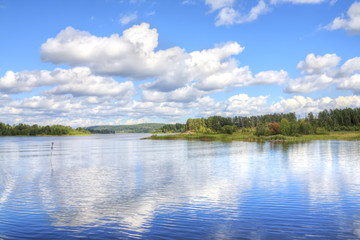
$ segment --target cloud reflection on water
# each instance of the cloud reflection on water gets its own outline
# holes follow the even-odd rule
[[[344,221],[350,221],[341,209],[342,199],[345,193],[358,204],[356,200],[360,192],[360,146],[358,142],[327,141],[293,144],[256,143],[236,142],[229,143],[190,141],[140,141],[135,138],[126,139],[127,135],[109,138],[94,136],[74,139],[60,138],[54,150],[53,158],[54,174],[50,175],[48,158],[50,153],[45,154],[44,144],[34,148],[30,152],[34,155],[18,154],[18,150],[11,152],[6,152],[0,160],[1,188],[0,205],[11,204],[9,198],[19,198],[28,193],[18,193],[25,183],[31,187],[32,196],[38,197],[53,226],[58,228],[67,227],[86,227],[103,226],[124,231],[138,237],[150,230],[157,218],[166,216],[169,229],[182,226],[175,226],[178,219],[171,219],[175,216],[196,219],[199,212],[221,216],[228,221],[245,221],[254,218],[252,209],[258,209],[256,219],[268,218],[278,224],[286,220],[286,216],[280,215],[274,217],[273,213],[284,208],[294,212],[292,204],[304,204],[300,207],[313,206],[314,215],[317,213],[316,207],[323,204],[331,204],[339,216],[344,215]],[[213,236],[224,236],[232,232],[223,221],[214,231]],[[354,217],[352,233],[359,234],[358,218]],[[349,227],[348,222],[338,222],[342,227]],[[19,142],[16,149],[24,149],[23,143]],[[25,169],[19,170],[19,164],[24,164]],[[0,150],[4,151],[4,145],[0,145]],[[16,177],[26,181],[15,181]],[[300,194],[302,200],[297,198],[296,194]],[[256,228],[251,231],[256,235]]]

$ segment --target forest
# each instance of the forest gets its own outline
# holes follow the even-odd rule
[[[21,124],[11,126],[11,125],[0,122],[0,136],[48,136],[53,135],[57,136],[66,135],[83,135],[90,134],[90,132],[80,127],[75,129],[72,128],[72,127],[60,125],[44,126],[38,126],[37,124],[31,125],[24,124],[20,123]]]
[[[206,118],[188,119],[186,124],[172,124],[166,125],[156,131],[164,133],[189,132],[205,134],[217,134],[215,133],[231,134],[241,129],[244,132],[255,128],[255,136],[267,136],[280,134],[286,136],[291,136],[315,134],[324,134],[331,131],[360,131],[360,108],[347,108],[343,109],[324,110],[316,114],[310,113],[304,118],[297,119],[295,113],[279,113],[247,117],[241,116],[229,117],[213,116]]]
[[[160,128],[166,124],[160,123],[141,123],[143,124],[127,125],[106,125],[94,126],[86,127],[85,129],[95,134],[102,134],[121,133],[149,133],[155,131],[155,130]]]

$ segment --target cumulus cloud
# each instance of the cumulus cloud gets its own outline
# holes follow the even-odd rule
[[[209,92],[224,90],[231,86],[236,87],[257,84],[271,84],[284,82],[284,71],[278,73],[274,71],[266,73],[260,73],[254,78],[248,66],[240,67],[234,56],[239,54],[245,49],[236,42],[230,42],[200,51],[187,52],[183,49],[178,47],[155,51],[158,43],[158,35],[156,29],[150,29],[149,24],[143,23],[140,25],[136,25],[124,31],[122,36],[117,35],[101,38],[94,36],[87,32],[82,32],[69,27],[62,31],[54,38],[48,40],[42,47],[42,57],[44,61],[49,61],[56,64],[65,63],[71,66],[86,66],[96,73],[122,76],[132,80],[149,79],[153,80],[140,85],[143,89],[157,91],[151,94],[145,93],[147,99],[153,98],[160,99],[161,92],[182,91],[190,87]],[[74,51],[79,47],[80,51]],[[172,99],[179,99],[179,96]]]
[[[289,85],[284,88],[285,93],[307,93],[321,90],[330,86],[334,83],[334,79],[330,77],[329,78],[326,74],[322,74],[320,75],[312,75],[306,76],[292,80],[290,81]]]
[[[283,92],[290,93],[308,93],[321,90],[337,84],[337,89],[343,89],[350,90],[357,93],[359,90],[357,86],[357,75],[351,75],[360,71],[360,58],[356,57],[348,60],[339,68],[337,67],[342,59],[335,54],[326,54],[322,56],[316,56],[312,53],[307,55],[305,61],[300,61],[297,67],[305,75],[295,79],[291,79],[285,87]]]
[[[30,98],[26,98],[18,102],[13,102],[9,105],[12,107],[23,109],[34,109],[38,111],[59,112],[67,112],[72,111],[77,109],[81,109],[85,107],[81,102],[78,102],[74,101],[70,98],[65,97],[59,98],[51,98],[43,96],[34,96]]]
[[[325,29],[330,30],[344,29],[348,31],[351,34],[360,34],[360,2],[356,1],[350,6],[350,7],[347,12],[347,17],[339,17],[335,18],[332,22],[325,27]]]
[[[298,65],[297,64],[297,68],[305,72],[309,75],[320,74],[322,74],[329,70],[338,65],[341,59],[340,57],[339,57],[335,54],[326,54],[323,56],[315,56],[315,54],[311,53],[306,56],[306,60],[304,61],[300,61]]]
[[[360,107],[358,96],[333,98],[314,99],[298,96],[288,99],[283,99],[270,105],[267,103],[269,96],[250,96],[246,94],[238,94],[226,100],[216,101],[210,94],[239,87],[255,85],[287,84],[284,90],[291,93],[306,93],[323,89],[333,85],[342,90],[359,91],[360,58],[356,57],[348,60],[339,68],[340,58],[334,54],[316,55],[312,53],[297,65],[302,74],[299,78],[291,79],[286,71],[264,71],[253,74],[248,66],[241,66],[235,57],[244,51],[244,47],[236,42],[227,42],[209,49],[187,52],[180,47],[158,50],[158,32],[145,23],[126,29],[121,36],[115,34],[109,37],[99,37],[68,27],[42,45],[41,54],[43,61],[58,64],[67,64],[74,67],[70,69],[57,69],[50,71],[30,71],[16,72],[8,71],[0,80],[0,111],[4,114],[0,115],[0,121],[13,122],[63,123],[67,121],[77,125],[101,123],[107,124],[146,119],[182,119],[192,116],[201,116],[221,115],[225,116],[246,115],[255,115],[276,112],[302,111],[306,112],[338,107]],[[13,101],[7,94],[35,91],[41,91],[40,95]],[[143,92],[139,99],[134,97],[137,93],[137,87]],[[136,87],[132,80],[145,80]],[[125,77],[117,82],[112,76]]]
[[[214,99],[209,96],[205,96],[199,98],[194,102],[188,105],[186,105],[192,109],[196,109],[195,113],[194,111],[195,116],[200,117],[207,117],[216,115],[220,115],[223,113],[223,109],[224,105],[222,102],[216,102],[215,99]]]
[[[298,114],[302,114],[312,112],[319,112],[321,108],[322,109],[325,109],[332,100],[332,99],[327,97],[322,99],[314,100],[313,99],[309,97],[299,96],[294,96],[294,97],[287,99],[282,99],[282,100],[278,102],[273,104],[270,108],[271,112],[295,112]]]
[[[268,96],[250,97],[246,94],[241,94],[230,97],[227,102],[227,107],[225,111],[229,113],[232,113],[231,115],[235,115],[233,113],[235,113],[238,115],[248,115],[261,114],[267,111],[267,100]]]
[[[109,37],[96,37],[87,32],[74,29],[69,27],[62,31],[54,38],[50,38],[41,46],[41,57],[44,62],[51,62],[55,64],[65,63],[71,66],[89,66],[94,72],[102,74],[118,75],[124,77],[132,77],[137,79],[150,78],[159,74],[164,66],[159,66],[159,62],[169,52],[156,54],[153,51],[158,44],[158,34],[156,29],[150,29],[149,24],[143,23],[144,24],[134,26],[124,31],[122,37],[115,33]]]
[[[250,96],[247,94],[239,94],[231,97],[227,100],[217,103],[210,98],[206,99],[216,110],[216,114],[224,116],[250,116],[285,112],[283,113],[294,112],[300,115],[306,114],[310,112],[317,113],[325,109],[333,109],[337,108],[341,109],[349,107],[352,108],[360,107],[360,96],[355,95],[349,96],[341,96],[334,98],[326,97],[317,99],[301,96],[295,96],[287,99],[281,98],[280,100],[269,105],[268,100],[268,96]],[[208,115],[206,116],[214,115],[214,111]]]
[[[264,71],[259,73],[255,75],[255,77],[252,82],[251,85],[262,85],[277,84],[279,85],[285,83],[287,80],[288,82],[289,77],[287,72],[283,70],[279,70],[281,71]]]
[[[47,86],[54,87],[44,92],[46,94],[71,94],[74,96],[111,96],[121,98],[130,98],[137,93],[132,82],[127,81],[127,82],[120,83],[109,77],[99,76],[92,74],[90,69],[86,67],[79,67],[72,69],[60,69],[58,68],[52,71],[27,71],[15,73],[9,70],[0,80],[0,92],[8,93],[11,94],[25,92],[30,92],[40,87]]]
[[[295,112],[298,114],[306,114],[310,112],[317,113],[325,109],[331,109],[340,108],[338,109],[347,108],[355,108],[360,106],[360,96],[352,95],[354,96],[341,96],[334,99],[327,97],[322,98],[318,99],[313,99],[309,97],[299,96],[295,96],[291,98],[287,99],[283,99],[280,101],[271,105],[269,110],[272,112]]]
[[[206,93],[195,88],[191,86],[185,86],[187,87],[179,88],[178,89],[168,92],[164,92],[154,91],[144,90],[142,95],[142,99],[143,101],[152,102],[183,102],[187,103],[193,101],[194,101],[199,97],[206,94]]]
[[[82,68],[75,68],[67,71],[67,77],[68,81],[53,88],[44,92],[46,94],[52,94],[57,95],[70,94],[76,97],[79,96],[110,96],[123,99],[132,98],[136,94],[136,90],[132,82],[128,81],[120,83],[114,80],[113,78],[93,75],[89,69],[84,67]]]
[[[13,123],[16,122],[35,123],[43,125],[50,124],[60,124],[76,126],[86,126],[100,124],[117,124],[124,123],[128,120],[132,122],[140,121],[145,118],[148,120],[161,118],[174,120],[181,119],[184,121],[190,116],[204,117],[216,115],[227,116],[241,116],[259,115],[278,112],[295,112],[298,114],[305,114],[311,112],[316,113],[325,109],[344,108],[349,107],[354,108],[360,106],[360,96],[343,96],[332,99],[328,97],[317,99],[313,99],[309,97],[297,96],[287,99],[280,100],[269,105],[268,100],[268,96],[250,96],[247,94],[239,94],[222,101],[217,101],[209,96],[199,97],[188,103],[180,102],[163,102],[147,101],[143,100],[139,101],[132,100],[122,101],[117,101],[111,98],[101,100],[99,104],[97,99],[90,99],[88,97],[74,97],[70,95],[50,96],[36,96],[17,101],[11,102],[4,106],[0,106],[0,110],[3,114],[0,117],[0,121]],[[94,104],[88,104],[89,99]]]
[[[63,82],[65,80],[61,78],[53,77],[61,74],[61,70],[57,69],[52,74],[48,71],[28,71],[20,72],[16,73],[12,71],[7,71],[4,76],[0,78],[0,92],[12,94],[13,93],[30,92],[39,87],[43,86],[47,86]]]
[[[343,90],[352,90],[350,91],[360,92],[360,74],[356,74],[352,76],[351,77],[346,79],[339,84],[337,88]]]

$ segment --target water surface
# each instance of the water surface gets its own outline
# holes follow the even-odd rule
[[[307,143],[287,144],[235,142],[230,143],[174,140],[165,141],[139,140],[144,134],[118,134],[66,137],[13,137],[0,138],[0,239],[69,239],[81,237],[93,239],[131,239],[135,238],[160,239],[360,239],[360,143],[348,141],[315,141]],[[51,142],[55,143],[51,152]]]

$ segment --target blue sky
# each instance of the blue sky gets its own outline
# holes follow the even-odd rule
[[[154,1],[150,0],[58,1],[20,1],[0,0],[0,121],[12,124],[21,122],[31,124],[61,124],[75,126],[85,126],[103,124],[127,124],[147,122],[185,122],[187,118],[206,117],[213,115],[232,116],[258,115],[277,112],[295,112],[301,116],[311,111],[315,113],[324,109],[352,107],[360,107],[360,1],[336,0],[190,0]]]

